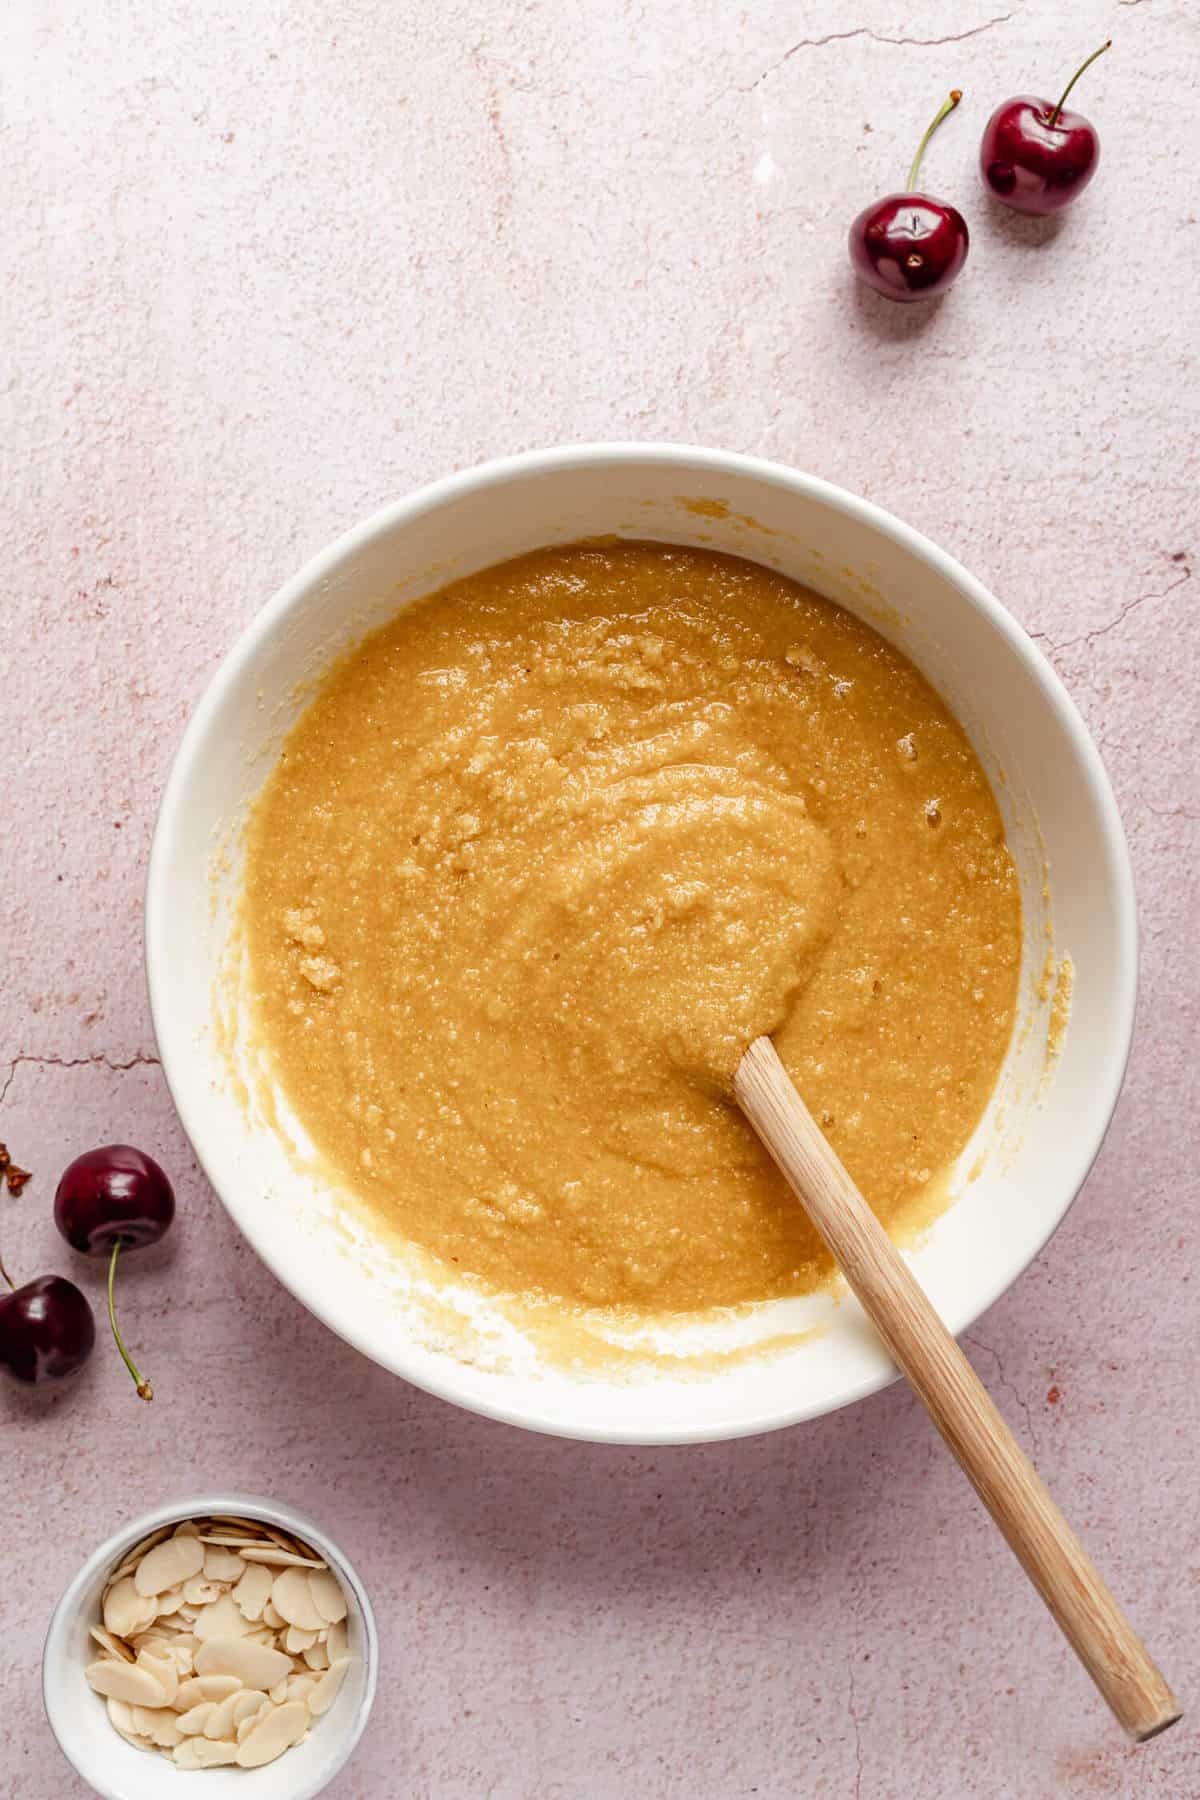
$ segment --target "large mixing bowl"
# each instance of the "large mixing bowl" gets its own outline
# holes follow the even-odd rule
[[[950,556],[885,512],[816,478],[747,457],[675,446],[601,444],[505,459],[437,483],[386,509],[320,553],[264,607],[223,661],[189,725],[164,794],[148,875],[146,942],[151,1004],[164,1070],[189,1139],[233,1220],[283,1283],[329,1327],[390,1370],[455,1403],[526,1427],[599,1440],[669,1443],[749,1434],[818,1415],[879,1389],[896,1371],[853,1300],[827,1294],[774,1303],[734,1317],[664,1325],[653,1358],[631,1353],[614,1362],[547,1353],[546,1336],[485,1295],[454,1286],[414,1250],[383,1242],[318,1172],[281,1097],[264,1100],[228,970],[245,816],[314,680],[354,640],[446,581],[542,545],[610,533],[706,546],[746,555],[802,581],[871,622],[920,667],[964,723],[996,790],[1018,869],[1026,919],[1018,1023],[994,1101],[956,1170],[957,1197],[911,1254],[917,1274],[953,1331],[966,1329],[1030,1263],[1065,1213],[1095,1157],[1118,1094],[1132,1030],[1136,967],[1135,904],[1124,836],[1103,766],[1072,702],[1039,651],[995,599]],[[1051,1002],[1044,974],[1048,947],[1075,966],[1070,1024],[1057,1059],[1049,1053]]]

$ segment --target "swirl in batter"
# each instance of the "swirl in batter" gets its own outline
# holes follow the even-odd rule
[[[374,1210],[452,1267],[501,1289],[656,1312],[698,1309],[805,1291],[829,1272],[813,1230],[728,1099],[731,1074],[746,1043],[766,1031],[881,1218],[896,1224],[956,1158],[985,1109],[1011,1036],[1022,935],[1019,894],[995,799],[962,730],[915,668],[858,619],[756,564],[697,550],[617,541],[547,550],[472,576],[406,610],[336,667],[291,733],[251,823],[244,917],[261,1032],[289,1100],[317,1144]]]

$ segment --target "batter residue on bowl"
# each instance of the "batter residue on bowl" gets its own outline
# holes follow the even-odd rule
[[[828,1275],[828,1262],[807,1221],[728,1098],[731,1074],[746,1043],[766,1031],[877,1213],[894,1226],[923,1202],[972,1134],[993,1089],[1012,1032],[1021,944],[1020,897],[997,806],[964,732],[913,666],[852,615],[756,564],[703,551],[630,541],[545,550],[465,579],[403,612],[335,667],[293,730],[250,823],[244,920],[259,1030],[292,1106],[319,1147],[376,1212],[450,1265],[501,1289],[664,1313],[801,1293]]]

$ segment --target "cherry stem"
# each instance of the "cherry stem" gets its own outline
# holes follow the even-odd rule
[[[0,1260],[0,1274],[10,1290],[15,1292],[15,1286],[1,1257]]]
[[[1072,77],[1049,118],[1048,123],[1049,128],[1054,127],[1073,88],[1087,68],[1111,47],[1112,41],[1110,38],[1088,57]]]
[[[951,91],[947,99],[940,108],[921,139],[911,166],[908,178],[907,191],[911,193],[915,190],[918,172],[926,148],[931,138],[946,116],[957,107],[962,98],[962,91],[956,89]]]
[[[153,1399],[152,1385],[142,1377],[127,1351],[117,1323],[114,1304],[114,1283],[118,1259],[124,1240],[118,1239],[114,1244],[108,1272],[107,1291],[108,1315],[113,1336],[119,1353],[135,1384],[138,1396],[147,1402]]]

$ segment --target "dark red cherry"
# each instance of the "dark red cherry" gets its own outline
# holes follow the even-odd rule
[[[935,297],[950,288],[966,260],[970,236],[963,215],[952,205],[916,190],[917,177],[926,145],[943,119],[961,100],[961,91],[953,90],[922,137],[910,170],[907,191],[887,196],[859,214],[849,230],[849,248],[852,264],[860,278],[890,299],[905,302]]]
[[[82,1292],[71,1282],[59,1276],[43,1276],[0,1296],[0,1363],[13,1378],[28,1385],[57,1380],[73,1374],[87,1362],[95,1343],[95,1325],[91,1306]]]
[[[59,1230],[76,1251],[108,1259],[108,1313],[114,1341],[142,1399],[153,1398],[152,1385],[141,1376],[127,1351],[116,1320],[113,1285],[121,1251],[137,1249],[158,1241],[171,1226],[176,1208],[171,1185],[161,1167],[150,1156],[128,1145],[110,1145],[81,1155],[70,1164],[60,1180],[55,1196],[54,1219]]]
[[[72,1248],[89,1255],[108,1258],[117,1244],[126,1249],[140,1248],[159,1240],[171,1226],[175,1210],[173,1191],[164,1171],[150,1156],[128,1145],[110,1145],[86,1153],[73,1160],[60,1180],[55,1196],[54,1221]]]
[[[1070,204],[1086,188],[1098,167],[1100,147],[1097,131],[1082,115],[1064,110],[1064,102],[1083,71],[1110,47],[1111,39],[1090,56],[1072,78],[1057,105],[1032,96],[1020,96],[1006,101],[993,113],[984,130],[980,151],[980,170],[985,183],[998,200],[1018,212],[1035,216],[1049,216]]]

